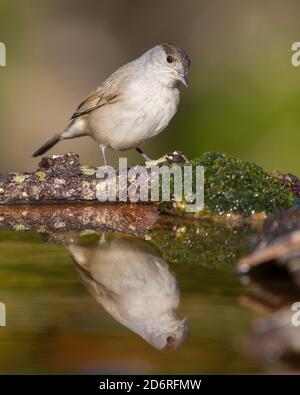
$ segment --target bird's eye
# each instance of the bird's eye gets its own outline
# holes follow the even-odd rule
[[[170,54],[169,57],[168,55],[166,59],[168,63],[173,63],[174,59]]]
[[[173,343],[175,339],[171,336],[168,336],[167,338],[167,342],[168,344],[172,344]]]

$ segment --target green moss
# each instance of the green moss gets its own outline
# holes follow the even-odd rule
[[[46,173],[42,172],[43,171],[39,171],[37,172],[36,173],[36,174],[38,177],[40,181],[40,182],[44,182],[46,178]]]
[[[25,180],[26,179],[25,175],[20,174],[16,173],[14,177],[14,182],[17,184],[22,184]]]
[[[192,161],[193,167],[200,165],[204,166],[205,170],[205,206],[209,209],[218,213],[229,212],[235,212],[243,214],[265,211],[269,213],[277,212],[290,207],[293,205],[293,195],[285,189],[275,177],[253,162],[244,161],[222,154],[214,152],[209,152],[204,154],[199,158]]]
[[[81,172],[85,175],[92,176],[96,174],[96,170],[97,169],[93,168],[84,165],[80,167]]]
[[[292,194],[285,188],[281,184],[274,175],[267,172],[262,168],[254,163],[238,159],[216,152],[209,152],[201,155],[199,158],[191,160],[191,164],[193,167],[193,180],[196,181],[196,166],[204,166],[204,173],[205,185],[204,190],[205,210],[220,214],[231,212],[247,215],[257,212],[261,212],[274,213],[291,207],[294,200]],[[185,201],[176,206],[181,211],[185,211]],[[168,208],[167,204],[162,203],[162,208]]]
[[[161,226],[157,229],[150,230],[147,236],[147,240],[157,247],[164,259],[171,264],[190,264],[204,267],[217,268],[233,264],[242,256],[246,254],[248,250],[248,244],[251,227],[247,225],[239,226],[232,226],[223,221],[216,221],[212,218],[210,219],[206,218],[196,223],[176,226]]]

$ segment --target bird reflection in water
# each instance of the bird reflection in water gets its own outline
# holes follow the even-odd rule
[[[119,322],[139,335],[158,350],[171,351],[177,350],[188,339],[188,329],[186,319],[179,320],[176,315],[180,300],[176,281],[167,264],[149,243],[136,237],[111,233],[103,235],[96,245],[88,246],[83,246],[71,243],[66,246],[76,263],[76,268],[82,282],[96,300],[111,315]]]

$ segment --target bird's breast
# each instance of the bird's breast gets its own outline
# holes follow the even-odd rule
[[[96,139],[114,149],[123,150],[134,148],[164,130],[176,112],[179,102],[179,93],[178,89],[172,89],[165,87],[133,85],[127,89],[121,94],[117,103],[104,106],[98,110],[98,114],[93,114],[94,117],[92,126],[95,131],[94,135]]]
[[[144,134],[144,138],[148,139],[161,132],[168,124],[176,112],[179,102],[179,93],[178,89],[172,89],[165,87],[159,87],[154,85],[151,89],[138,90],[135,95],[130,95],[130,99],[128,99],[128,105],[131,109],[134,108],[135,110],[132,128],[132,132],[140,133],[141,138]],[[128,113],[131,111],[128,108]]]

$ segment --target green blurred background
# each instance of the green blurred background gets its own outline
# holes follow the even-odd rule
[[[189,89],[182,88],[182,100],[179,110],[166,131],[143,147],[150,156],[156,157],[174,149],[183,150],[188,157],[194,157],[205,151],[216,150],[256,162],[266,168],[300,173],[298,149],[300,145],[300,69],[291,65],[291,43],[300,40],[300,2],[296,0],[243,1],[235,0],[151,0],[91,0],[87,1],[69,0],[30,0],[24,1],[0,0],[0,40],[7,45],[7,67],[0,67],[1,144],[0,149],[0,172],[34,169],[37,161],[30,158],[33,151],[64,126],[79,102],[98,84],[119,66],[136,57],[155,44],[166,41],[174,42],[186,50],[192,61]],[[60,143],[51,153],[63,153],[71,151],[79,153],[83,163],[100,164],[98,148],[89,138],[82,139]],[[129,154],[130,161],[141,161],[135,152]],[[110,162],[115,161],[119,154],[110,153]]]

